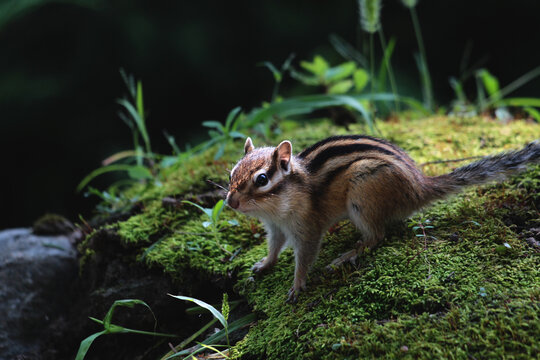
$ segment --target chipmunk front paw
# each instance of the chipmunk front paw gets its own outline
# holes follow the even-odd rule
[[[265,257],[258,262],[254,264],[251,270],[255,273],[258,274],[262,273],[270,269],[274,264],[266,260],[268,259]]]
[[[306,286],[304,285],[297,288],[294,286],[292,286],[288,292],[288,299],[287,297],[286,303],[293,304],[297,303],[299,294],[306,289]]]

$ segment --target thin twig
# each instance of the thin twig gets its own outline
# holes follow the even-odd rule
[[[448,160],[441,160],[426,162],[419,165],[421,167],[432,164],[444,163],[459,162],[474,159],[481,158],[485,156],[470,156],[472,157],[467,157],[463,158]]]

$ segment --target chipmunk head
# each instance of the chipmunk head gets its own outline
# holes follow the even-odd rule
[[[227,204],[234,209],[247,213],[256,213],[260,212],[267,213],[274,205],[272,200],[283,185],[283,178],[290,173],[292,169],[291,159],[292,155],[292,144],[288,141],[284,141],[274,148],[268,147],[258,148],[254,148],[251,138],[247,138],[244,148],[245,155],[235,166],[231,172],[229,191],[227,195]]]

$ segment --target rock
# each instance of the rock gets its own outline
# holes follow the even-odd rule
[[[35,235],[68,235],[72,233],[76,229],[74,225],[68,220],[64,217],[60,215],[54,214],[46,214],[41,217],[33,224],[32,231]]]
[[[66,294],[77,274],[76,251],[72,242],[67,236],[39,236],[32,234],[32,229],[9,229],[0,232],[0,320],[0,359],[13,359],[17,358],[32,359],[39,359],[39,341],[43,336],[49,324],[62,312],[69,302]]]

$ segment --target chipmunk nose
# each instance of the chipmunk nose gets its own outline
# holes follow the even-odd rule
[[[227,195],[226,202],[231,208],[236,209],[239,207],[239,202],[237,198],[235,198],[234,193],[230,192]]]

